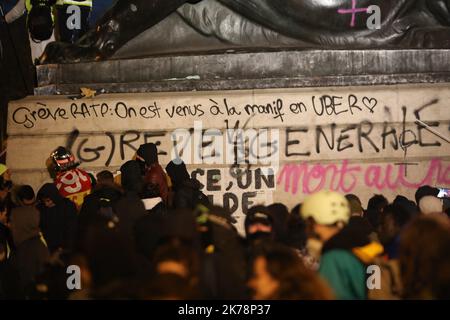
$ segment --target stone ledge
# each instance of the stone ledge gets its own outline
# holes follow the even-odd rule
[[[79,92],[79,87],[84,86],[104,89],[108,92],[136,92],[247,89],[293,87],[366,85],[385,84],[450,82],[450,50],[320,50],[243,53],[232,53],[201,55],[169,56],[122,60],[112,60],[100,62],[38,66],[37,70],[39,86],[36,90],[36,94],[49,94],[49,88],[55,88],[51,93],[71,94]]]

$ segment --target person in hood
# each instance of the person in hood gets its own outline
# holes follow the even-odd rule
[[[199,205],[195,212],[198,231],[200,232],[202,252],[202,264],[200,282],[203,296],[209,299],[245,299],[249,298],[246,286],[247,271],[247,264],[245,247],[236,229],[233,225],[236,221],[229,211],[224,208],[216,206],[207,206]]]
[[[346,197],[336,192],[325,190],[308,196],[301,206],[301,214],[308,224],[307,228],[309,241],[313,239],[322,246],[319,273],[328,283],[333,290],[337,299],[367,299],[366,274],[366,266],[371,264],[375,257],[382,253],[383,249],[380,244],[370,241],[364,232],[347,225],[350,217],[350,207]]]
[[[35,206],[35,199],[33,189],[29,186],[22,186],[19,195],[19,199],[22,205],[12,210],[11,217],[11,229],[14,242],[16,248],[11,257],[11,263],[18,272],[21,290],[27,298],[32,291],[36,277],[44,268],[45,264],[49,258],[49,252],[44,240],[41,235],[39,225],[40,218],[39,212]]]
[[[105,224],[114,223],[115,215],[112,209],[113,207],[122,196],[123,192],[120,186],[115,183],[113,174],[109,170],[105,170],[98,173],[96,177],[97,179],[97,184],[93,189],[91,194],[87,195],[85,198],[79,214],[79,220],[78,239],[79,239],[78,243],[83,240],[87,228],[90,224],[97,223],[103,223]]]
[[[198,204],[209,206],[209,200],[200,189],[201,189],[201,185],[199,181],[190,177],[185,164],[181,159],[179,164],[172,160],[166,167],[166,170],[171,180],[173,196],[172,207],[176,209],[195,209]]]
[[[124,195],[113,206],[113,210],[118,219],[118,223],[117,225],[122,236],[128,241],[133,242],[134,234],[134,226],[139,219],[147,215],[145,206],[140,197],[144,187],[144,181],[141,172],[141,168],[137,160],[129,160],[120,167],[121,177],[121,185],[124,191]]]
[[[141,145],[137,151],[136,156],[136,160],[139,161],[141,168],[144,168],[144,178],[145,182],[154,184],[158,186],[160,195],[164,202],[167,203],[168,201],[168,189],[169,191],[168,181],[167,177],[163,169],[160,165],[158,161],[158,153],[156,145],[153,143],[147,143]]]
[[[38,208],[40,212],[40,226],[44,237],[51,253],[58,251],[73,251],[76,239],[78,223],[77,209],[75,204],[70,200],[62,196],[59,192],[55,184],[51,183],[45,183],[40,189],[37,196],[39,203]]]

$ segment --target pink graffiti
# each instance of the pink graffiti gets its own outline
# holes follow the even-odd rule
[[[356,14],[359,13],[364,12],[365,14],[368,10],[368,8],[356,8],[356,0],[352,0],[352,8],[350,9],[338,9],[338,13],[341,14],[352,14],[352,17],[350,25],[352,27],[354,27],[356,22]]]
[[[348,160],[344,160],[341,164],[326,164],[328,165],[303,163],[299,164],[288,164],[284,165],[279,174],[277,181],[277,185],[284,184],[284,191],[294,194],[298,193],[300,189],[302,193],[307,194],[314,193],[324,188],[345,193],[352,192],[358,185],[379,190],[395,190],[400,188],[415,189],[423,185],[432,185],[445,186],[450,185],[450,165],[446,165],[439,159],[434,159],[429,162],[426,170],[424,170],[424,177],[418,181],[411,181],[405,174],[406,164],[395,165],[391,164],[381,165],[370,165],[364,168],[360,165],[356,165],[350,164]]]

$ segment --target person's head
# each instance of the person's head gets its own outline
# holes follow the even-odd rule
[[[431,214],[426,216],[421,215],[414,218],[401,234],[399,255],[400,271],[403,287],[404,298],[411,299],[450,299],[450,221],[446,216],[437,214]]]
[[[375,195],[369,199],[365,216],[367,218],[373,229],[373,230],[377,230],[379,225],[380,219],[380,215],[384,208],[388,205],[388,201],[383,195],[379,194],[380,195]]]
[[[136,160],[143,162],[144,162],[147,167],[149,167],[156,163],[158,163],[158,153],[156,145],[153,143],[144,143],[146,144],[141,144],[137,151],[136,156]]]
[[[75,157],[72,153],[71,151],[64,147],[60,146],[52,152],[50,156],[50,157],[52,161],[53,169],[57,172],[63,172],[77,167],[80,163],[76,161]]]
[[[192,246],[177,238],[173,237],[174,238],[166,238],[162,244],[157,247],[153,258],[153,262],[156,273],[161,274],[174,274],[180,277],[194,281],[197,281],[198,265],[198,257]]]
[[[350,210],[352,216],[363,216],[364,212],[362,206],[362,204],[360,200],[356,195],[352,194],[349,194],[345,195],[345,197],[348,201],[349,202]]]
[[[47,208],[51,208],[58,204],[63,198],[60,194],[55,184],[53,183],[45,183],[39,190],[37,195],[37,199],[41,206],[43,206]]]
[[[350,207],[347,199],[342,194],[332,191],[325,191],[325,190],[307,196],[301,207],[301,217],[306,220],[307,226],[308,238],[315,238],[324,243],[339,232],[348,222],[350,217]]]
[[[253,294],[254,299],[272,299],[295,300],[332,299],[331,292],[322,280],[312,271],[306,268],[298,255],[293,249],[279,245],[273,244],[262,246],[256,253],[253,262],[253,272],[248,284]]]
[[[141,169],[139,163],[134,160],[130,160],[125,163],[120,167],[121,175],[121,186],[127,191],[132,191],[137,193],[141,192],[143,187],[144,183],[141,173]]]
[[[20,187],[17,193],[18,200],[24,205],[27,206],[33,205],[35,202],[35,195],[34,191],[32,187],[28,185],[24,185]]]
[[[386,207],[389,204],[387,198],[380,194],[376,194],[370,198],[368,202],[367,209],[367,211],[372,211],[381,212],[385,206]]]
[[[258,205],[249,209],[246,215],[245,222],[244,222],[246,238],[253,241],[265,239],[272,239],[274,234],[273,225],[274,225],[272,216],[271,215],[269,209],[262,205]]]
[[[100,185],[111,186],[115,184],[114,180],[114,176],[113,173],[108,170],[104,170],[98,173],[97,173],[96,177],[98,185]]]
[[[422,198],[426,196],[433,196],[437,197],[439,193],[439,189],[437,188],[432,187],[428,185],[425,185],[418,188],[415,194],[415,197],[416,205],[419,206],[419,203]]]
[[[185,164],[182,160],[179,160],[179,162],[172,160],[166,167],[166,171],[170,178],[175,189],[177,187],[185,181],[189,179],[190,177]]]
[[[411,214],[402,207],[396,204],[392,204],[385,207],[383,211],[380,216],[380,223],[378,229],[378,235],[381,242],[384,245],[388,244],[396,238],[400,233],[403,227],[409,222],[412,217]]]
[[[425,215],[433,213],[441,213],[444,211],[444,207],[443,200],[434,196],[425,196],[420,199],[419,204],[419,208],[421,213]]]
[[[35,41],[44,41],[49,39],[52,35],[54,27],[54,20],[53,22],[51,3],[54,0],[31,0],[32,8],[28,15],[28,28],[31,38]]]

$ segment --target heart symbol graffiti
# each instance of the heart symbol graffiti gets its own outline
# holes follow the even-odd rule
[[[374,113],[374,108],[377,106],[378,102],[375,98],[372,98],[370,99],[366,97],[364,97],[362,101],[365,107],[372,113]]]

